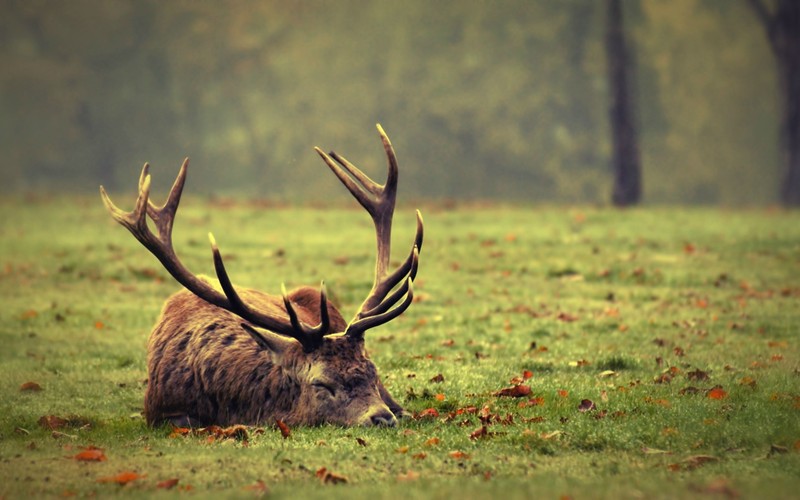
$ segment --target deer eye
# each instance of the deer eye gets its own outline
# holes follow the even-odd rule
[[[315,382],[310,384],[319,392],[327,393],[331,397],[335,397],[335,391],[333,387],[325,383],[321,382]]]

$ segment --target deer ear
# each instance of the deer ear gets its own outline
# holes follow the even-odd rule
[[[281,354],[293,344],[296,342],[280,335],[267,331],[260,332],[248,324],[244,323],[241,323],[241,327],[248,333],[249,333],[258,345],[264,349],[272,352],[276,354]]]

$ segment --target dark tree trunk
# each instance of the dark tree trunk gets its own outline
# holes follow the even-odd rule
[[[626,206],[638,203],[641,197],[641,172],[636,119],[636,108],[630,87],[633,73],[633,62],[625,36],[621,0],[606,0],[607,22],[606,45],[610,95],[610,108],[609,115],[612,137],[612,164],[614,180],[612,198],[615,206]]]
[[[781,143],[786,164],[780,191],[782,203],[787,206],[800,207],[800,0],[778,0],[776,10],[771,14],[761,0],[748,0],[751,6],[764,27],[777,64],[782,106]]]

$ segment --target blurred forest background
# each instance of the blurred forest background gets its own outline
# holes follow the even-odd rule
[[[494,199],[541,202],[607,203],[611,192],[609,94],[605,54],[605,3],[592,0],[405,1],[75,0],[0,0],[0,158],[5,192],[55,191],[96,192],[97,186],[134,193],[141,165],[149,160],[157,189],[167,189],[185,156],[191,156],[190,193],[259,197],[298,203],[348,197],[311,148],[334,149],[379,179],[386,163],[374,125],[381,122],[393,141],[400,161],[402,198]],[[624,0],[625,29],[636,59],[635,97],[638,113],[644,201],[648,203],[710,203],[728,205],[760,205],[777,203],[784,166],[779,148],[780,100],[774,59],[763,27],[745,0]]]

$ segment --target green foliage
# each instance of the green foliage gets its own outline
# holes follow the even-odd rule
[[[294,428],[287,440],[275,428],[248,429],[249,440],[209,438],[208,434],[171,437],[172,428],[148,428],[141,418],[147,336],[163,302],[178,287],[137,242],[107,216],[98,199],[70,198],[3,201],[0,205],[0,301],[0,343],[0,496],[168,496],[156,484],[174,478],[200,496],[243,497],[268,492],[277,498],[413,498],[571,496],[576,498],[685,497],[699,492],[740,494],[744,497],[792,497],[800,484],[800,425],[797,388],[800,273],[796,257],[800,244],[798,214],[775,211],[548,209],[520,207],[425,207],[426,237],[416,289],[418,301],[398,320],[368,333],[367,345],[390,392],[417,416],[433,407],[440,416],[407,420],[397,429]],[[202,235],[212,229],[229,258],[229,270],[237,283],[275,291],[284,280],[291,286],[325,280],[346,316],[351,315],[370,288],[374,240],[367,216],[358,210],[273,208],[243,204],[212,205],[190,197],[183,202],[174,245],[190,269],[211,274],[211,260]],[[395,245],[412,240],[413,211],[400,208],[395,221]],[[88,446],[101,447],[105,461],[85,462],[73,458]],[[132,471],[138,477],[124,487],[96,480]],[[514,398],[495,395],[517,383],[531,387],[530,395]],[[347,480],[347,484],[324,484],[315,474],[322,468]],[[53,414],[68,422],[54,431],[40,425],[40,418]],[[36,382],[43,390],[20,390],[26,382]]]
[[[603,202],[610,193],[603,3],[585,0],[466,2],[407,1],[391,5],[361,0],[336,2],[226,1],[48,2],[6,0],[0,24],[0,149],[5,160],[3,189],[67,189],[85,192],[100,183],[119,191],[135,182],[138,166],[149,160],[154,166],[154,186],[165,189],[184,156],[192,156],[194,192],[234,193],[286,201],[344,197],[336,184],[318,173],[324,168],[311,150],[314,145],[344,153],[373,173],[383,162],[372,124],[382,122],[398,148],[407,192],[417,197],[482,198],[547,201]],[[763,204],[776,199],[779,169],[774,69],[761,27],[743,2],[641,0],[626,3],[638,64],[645,201],[739,204]]]

